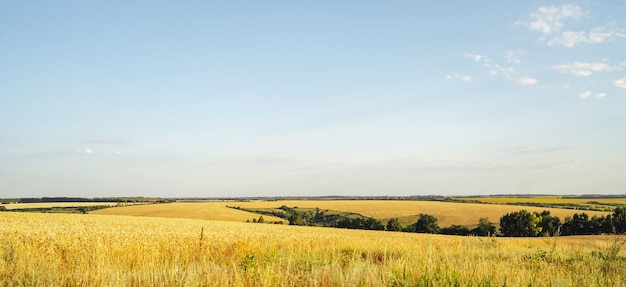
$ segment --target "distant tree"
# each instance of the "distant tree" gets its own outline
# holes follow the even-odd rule
[[[440,233],[450,235],[461,235],[466,236],[464,235],[469,235],[471,231],[470,231],[469,227],[461,225],[452,225],[452,226],[441,229]]]
[[[545,210],[540,213],[535,212],[535,215],[541,218],[539,225],[541,228],[541,235],[548,236],[552,236],[559,235],[561,225],[560,218],[555,216],[551,216],[550,211]]]
[[[539,224],[541,221],[541,217],[534,213],[531,213],[526,210],[520,210],[520,211],[507,214],[501,217],[500,222],[500,228],[501,232],[504,236],[521,237],[528,237],[535,236],[539,235],[543,228]]]
[[[571,217],[566,217],[565,221],[562,227],[562,235],[585,235],[592,234],[590,226],[589,216],[585,213],[579,213],[581,214],[576,213]]]
[[[385,228],[385,227],[382,222],[374,218],[370,218],[372,217],[368,218],[367,218],[365,222],[365,229],[370,230],[384,230]]]
[[[419,217],[418,221],[413,224],[407,228],[407,231],[421,233],[438,233],[440,229],[438,225],[437,220],[434,216],[427,214],[420,214]]]
[[[391,231],[402,231],[403,229],[398,219],[399,218],[391,218],[388,222],[387,221],[386,230]]]
[[[471,230],[471,234],[478,236],[488,236],[495,235],[496,233],[496,228],[493,224],[487,217],[479,218],[479,222],[477,227]]]
[[[289,224],[290,225],[298,225],[302,226],[307,224],[306,223],[304,220],[302,213],[295,210],[291,210],[291,211],[288,218]]]
[[[619,206],[621,207],[616,207],[613,214],[613,224],[615,229],[615,233],[620,234],[626,233],[626,206]]]
[[[602,233],[607,234],[612,234],[616,233],[616,229],[614,225],[614,221],[612,215],[610,214],[605,217],[602,217],[605,219],[602,221],[602,225],[601,227]]]
[[[257,221],[259,223],[264,223],[265,221],[264,217],[261,215]]]

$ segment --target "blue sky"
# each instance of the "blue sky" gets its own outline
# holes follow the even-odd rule
[[[178,197],[329,195],[443,195],[543,193],[548,194],[626,193],[626,6],[620,1],[537,1],[460,3],[447,1],[310,1],[107,1],[93,4],[82,1],[3,1],[0,5],[0,197],[84,196],[145,196]]]

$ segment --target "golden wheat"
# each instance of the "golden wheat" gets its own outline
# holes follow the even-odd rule
[[[615,236],[550,238],[484,238],[400,233],[196,220],[117,216],[58,214],[35,214],[0,212],[0,285],[7,286],[352,286],[463,285],[612,286],[626,284],[624,251],[620,249],[621,239]]]

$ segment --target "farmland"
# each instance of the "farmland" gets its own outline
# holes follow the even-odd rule
[[[455,200],[466,202],[474,202],[492,204],[526,205],[558,206],[576,209],[610,210],[617,205],[626,205],[626,197],[578,197],[556,196],[540,196],[520,197],[499,196],[495,197],[456,197]]]
[[[133,206],[112,208],[94,211],[93,214],[124,215],[200,219],[208,219],[234,221],[246,221],[258,217],[258,214],[228,208],[225,206],[237,206],[250,209],[261,208],[277,208],[283,205],[292,207],[328,209],[337,211],[358,213],[364,216],[385,220],[396,217],[405,226],[416,221],[420,213],[430,214],[438,218],[440,226],[445,227],[455,224],[471,226],[476,225],[481,217],[487,217],[496,223],[502,215],[522,209],[533,211],[549,210],[554,215],[563,218],[582,211],[566,209],[513,206],[509,205],[462,203],[431,201],[385,200],[294,200],[290,201],[256,201],[226,202],[219,201],[199,202],[180,202],[168,204]],[[607,212],[585,211],[591,216],[596,215],[600,216],[608,214]],[[281,218],[265,218],[269,221],[277,221]]]
[[[101,206],[115,206],[119,204],[115,202],[39,202],[37,203],[18,203],[6,204],[2,205],[8,210],[23,209],[43,208],[64,207],[78,207]]]
[[[353,230],[186,219],[70,214],[49,214],[0,212],[0,231],[4,235],[0,245],[0,282],[6,286],[121,286],[324,286],[465,285],[612,286],[626,284],[623,271],[626,267],[624,239],[616,236],[600,236],[544,238],[486,238]]]

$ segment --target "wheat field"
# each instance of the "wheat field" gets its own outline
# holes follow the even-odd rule
[[[476,225],[481,217],[486,217],[496,224],[499,222],[500,217],[508,213],[525,209],[531,212],[549,210],[553,215],[558,216],[563,220],[567,216],[571,216],[576,213],[584,212],[579,210],[488,204],[459,203],[431,201],[387,200],[294,200],[292,201],[262,201],[228,202],[216,201],[187,203],[189,202],[181,202],[166,204],[118,207],[93,211],[92,214],[122,215],[206,219],[234,221],[247,221],[260,215],[229,208],[225,206],[238,206],[242,208],[277,208],[283,205],[292,207],[329,209],[339,211],[359,213],[366,216],[384,220],[395,217],[401,218],[404,225],[415,222],[420,213],[432,214],[438,219],[440,227],[445,227],[455,224],[471,226]],[[600,216],[608,214],[608,212],[584,211],[591,216],[596,215]],[[278,221],[282,219],[274,217],[265,217],[267,221]]]
[[[624,239],[614,236],[599,236],[551,238],[485,238],[354,230],[202,220],[100,215],[15,213],[0,213],[0,285],[5,286],[427,286],[522,286],[613,286],[626,285]]]
[[[114,202],[39,202],[37,203],[20,203],[2,204],[8,210],[18,209],[35,208],[42,208],[63,207],[72,207],[95,206],[115,206],[120,203]]]

